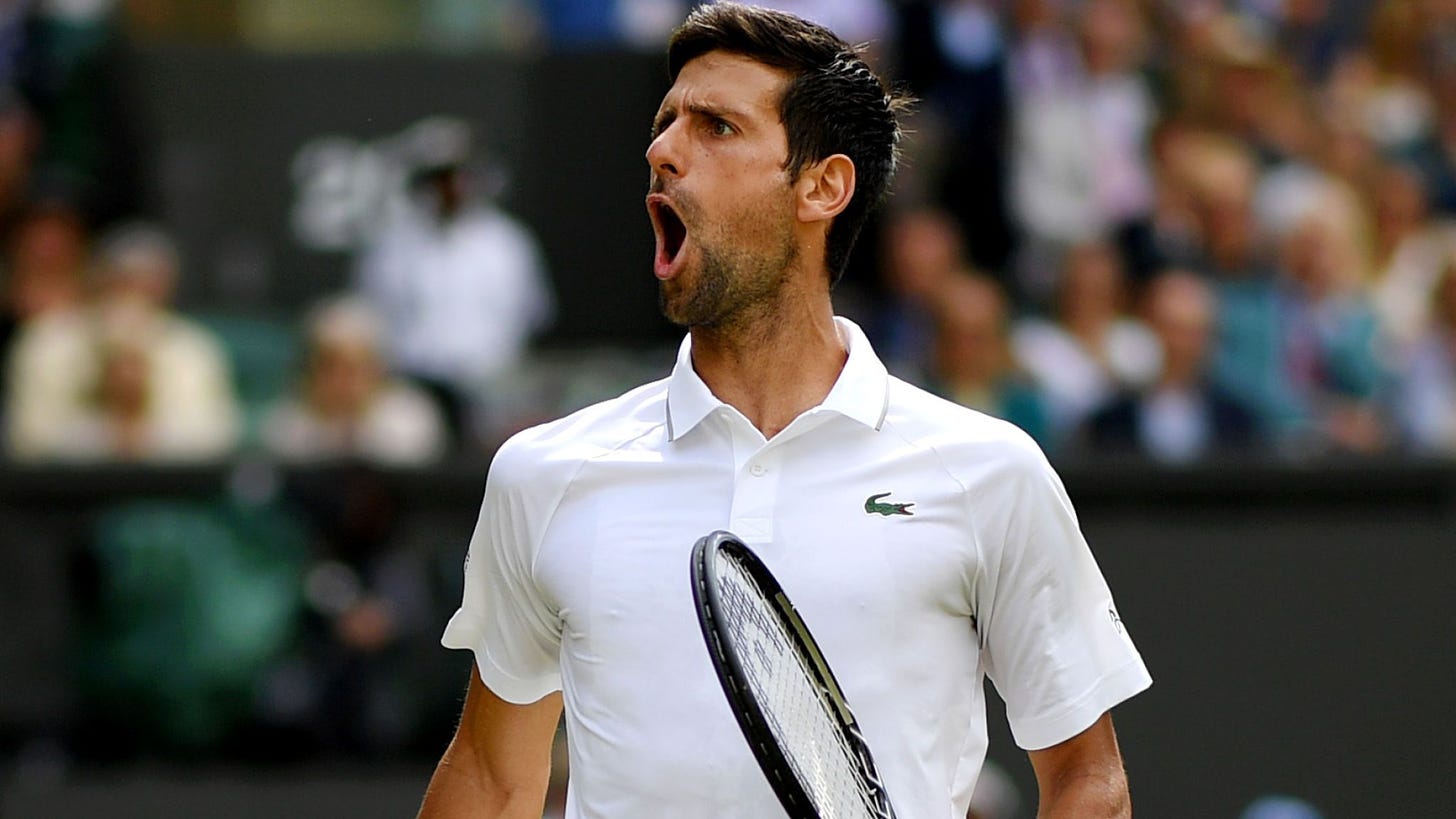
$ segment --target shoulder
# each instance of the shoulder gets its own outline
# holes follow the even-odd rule
[[[957,404],[896,378],[891,377],[885,428],[903,438],[909,444],[935,451],[946,469],[963,484],[968,485],[990,477],[1004,477],[1012,473],[1029,474],[1050,469],[1039,446],[1027,432],[1009,422]]]
[[[1012,344],[1019,354],[1041,354],[1063,351],[1069,347],[1075,347],[1075,341],[1063,329],[1053,322],[1041,317],[1028,317],[1016,322],[1011,331]]]
[[[1161,365],[1162,353],[1160,342],[1150,329],[1140,321],[1129,318],[1120,318],[1112,324],[1108,338],[1108,343],[1113,365],[1124,380],[1136,383],[1143,383],[1155,377]]]
[[[160,337],[161,352],[165,354],[180,355],[221,359],[225,358],[223,346],[217,335],[202,323],[186,316],[176,313],[168,315],[165,319]]]
[[[374,400],[373,413],[393,419],[423,419],[436,420],[440,419],[440,411],[432,398],[423,390],[404,380],[391,380],[386,383]]]
[[[447,435],[445,419],[440,409],[433,399],[422,390],[404,381],[395,381],[387,384],[374,401],[368,413],[366,424],[383,450],[395,455],[407,453],[405,460],[422,462],[439,456],[445,445]]]
[[[556,420],[526,429],[510,437],[496,452],[490,470],[490,482],[498,488],[550,484],[564,487],[582,464],[589,460],[652,440],[665,429],[667,379],[640,386],[616,398],[589,406]]]
[[[14,338],[13,348],[20,356],[42,354],[57,349],[74,349],[91,350],[94,330],[88,316],[81,310],[69,309],[42,315],[20,325]]]

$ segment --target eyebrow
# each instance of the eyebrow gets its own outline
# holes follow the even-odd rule
[[[747,116],[744,112],[734,108],[717,105],[705,102],[688,102],[682,108],[691,114],[706,118],[719,118],[732,119],[741,121]],[[678,117],[678,112],[677,108],[666,108],[658,114],[653,123],[650,135],[655,138]]]

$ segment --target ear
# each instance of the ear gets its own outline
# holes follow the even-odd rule
[[[856,176],[853,161],[844,154],[834,154],[805,169],[796,184],[799,220],[806,223],[831,220],[842,212],[848,205],[855,191]]]

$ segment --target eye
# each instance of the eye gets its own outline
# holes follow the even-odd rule
[[[664,112],[652,124],[649,135],[651,141],[655,141],[671,124],[675,120],[675,115],[670,113]]]
[[[711,134],[715,136],[730,136],[735,132],[733,126],[725,120],[715,117],[709,121],[708,127]]]

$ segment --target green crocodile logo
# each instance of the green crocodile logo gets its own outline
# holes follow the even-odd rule
[[[866,499],[864,506],[865,512],[869,514],[879,514],[883,516],[899,515],[914,516],[910,508],[916,505],[912,502],[902,503],[889,503],[881,502],[881,499],[888,497],[892,492],[887,492],[873,495]]]

